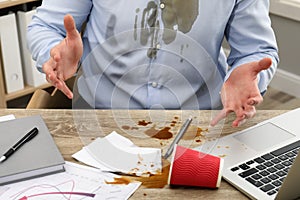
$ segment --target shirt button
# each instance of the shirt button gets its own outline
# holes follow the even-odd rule
[[[160,6],[161,9],[164,9],[165,8],[165,4],[163,3],[161,3]]]
[[[155,88],[158,86],[157,82],[152,82],[152,87]]]
[[[160,43],[159,45],[158,43],[156,46],[156,49],[160,49],[161,47]]]

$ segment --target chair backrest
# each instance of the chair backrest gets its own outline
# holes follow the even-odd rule
[[[26,107],[26,109],[71,109],[72,107],[72,100],[66,97],[61,91],[54,89],[54,90],[51,94],[47,91],[42,89],[37,89],[33,94],[29,102]],[[76,77],[72,77],[72,78],[66,81],[66,83],[71,90],[72,90],[75,82]]]

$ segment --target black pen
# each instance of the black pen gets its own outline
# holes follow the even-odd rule
[[[38,134],[38,130],[36,127],[34,128],[30,131],[22,138],[12,147],[5,153],[3,155],[0,159],[0,163],[5,161],[8,158],[24,144],[29,141],[33,138]]]
[[[191,116],[190,118],[188,118],[182,126],[175,138],[171,144],[169,148],[163,157],[165,159],[166,159],[170,156],[173,151],[175,144],[178,144],[179,141],[182,137],[188,128],[192,120]]]

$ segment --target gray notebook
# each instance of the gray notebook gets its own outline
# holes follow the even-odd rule
[[[55,143],[48,129],[41,116],[37,115],[28,117],[11,120],[3,122],[0,122],[0,156],[1,156],[28,132],[35,127],[37,127],[39,131],[37,135],[31,140],[22,146],[12,155],[6,160],[0,164],[0,185],[1,185],[24,180],[54,173],[64,171],[64,160]]]

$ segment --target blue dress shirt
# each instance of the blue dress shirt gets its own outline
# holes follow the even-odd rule
[[[259,74],[259,87],[261,92],[265,91],[275,72],[278,61],[277,47],[275,37],[268,14],[269,0],[154,0],[150,1],[132,0],[44,0],[41,5],[28,28],[28,46],[41,71],[42,66],[50,57],[50,49],[65,37],[63,22],[64,15],[69,13],[75,18],[77,30],[81,30],[82,24],[87,21],[83,37],[84,51],[77,84],[80,95],[93,107],[97,108],[176,109],[214,109],[222,106],[219,93],[223,83],[229,76],[232,70],[242,64],[259,60],[265,57],[270,57],[273,61],[272,67]],[[227,58],[223,52],[222,45],[224,36],[227,40],[231,51]]]

